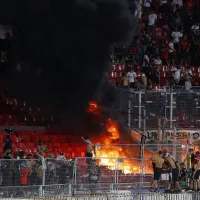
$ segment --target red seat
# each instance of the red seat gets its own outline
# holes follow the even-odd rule
[[[124,71],[125,67],[125,65],[123,64],[116,64],[115,71],[121,72]]]
[[[57,148],[61,147],[60,143],[53,143],[53,145],[51,145],[55,148]]]
[[[32,139],[35,145],[38,145],[39,143],[39,136],[37,135],[32,135]]]
[[[28,149],[25,147],[21,147],[19,150],[24,152],[25,153],[29,153]]]
[[[24,142],[31,142],[31,136],[27,135],[20,135],[21,140]]]
[[[19,151],[17,147],[12,147],[12,150],[14,153]]]
[[[138,53],[138,47],[136,46],[132,46],[130,47],[129,48],[129,53],[134,55]]]
[[[57,138],[58,142],[62,142],[63,143],[64,142],[65,144],[67,137],[68,136],[62,135],[58,135]]]
[[[49,142],[49,137],[46,135],[40,135],[39,138],[41,140],[45,143]]]
[[[26,144],[25,142],[25,146],[28,148],[34,148],[34,143],[31,142],[27,142]]]
[[[68,147],[67,150],[69,152],[73,152],[73,149],[70,147]]]
[[[51,153],[55,156],[53,157],[56,157],[60,154],[57,152],[53,152]]]
[[[4,144],[5,142],[4,138],[0,138],[0,144]]]
[[[109,78],[116,78],[117,76],[117,72],[113,71],[112,71],[110,72],[109,73]]]
[[[55,135],[49,135],[50,142],[57,142],[57,136]]]
[[[61,147],[56,149],[58,150],[59,154],[61,152],[65,153],[66,151],[66,149]]]
[[[25,144],[23,143],[15,143],[17,148],[21,148],[25,147]]]
[[[35,154],[37,152],[37,148],[33,148],[35,147],[31,148],[28,148],[30,152],[30,153]]]
[[[64,148],[68,148],[69,146],[69,144],[67,143],[63,143],[60,145]]]
[[[55,152],[54,148],[52,147],[48,147],[49,152]],[[57,150],[57,149],[56,148],[56,150]]]

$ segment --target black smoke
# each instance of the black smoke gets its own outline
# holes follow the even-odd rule
[[[10,69],[4,76],[13,95],[19,98],[26,99],[36,105],[44,105],[53,112],[62,114],[67,124],[76,124],[77,121],[82,121],[85,115],[85,110],[90,100],[95,98],[95,94],[101,94],[100,99],[103,104],[110,105],[115,98],[115,92],[113,87],[111,87],[105,75],[111,66],[110,59],[110,53],[111,45],[120,42],[128,44],[132,40],[136,24],[136,20],[133,15],[134,7],[125,0],[39,0],[20,0],[17,6],[16,16],[13,20],[15,31],[14,38],[15,42],[15,53],[17,60],[23,63],[25,67],[19,72],[15,72],[14,68]],[[37,74],[40,69],[41,75]]]

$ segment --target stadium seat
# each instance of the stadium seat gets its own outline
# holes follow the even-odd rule
[[[57,142],[57,136],[55,135],[49,135],[50,142]]]
[[[28,148],[30,152],[30,153],[35,154],[37,152],[37,148]]]
[[[67,143],[61,143],[61,146],[64,148],[68,148],[69,146],[69,144]]]
[[[29,151],[26,147],[23,147],[19,148],[19,150],[24,152],[25,153],[29,153]]]
[[[4,144],[5,142],[4,138],[0,138],[0,144]]]
[[[52,153],[56,159],[56,157],[60,154],[57,152],[52,152]]]
[[[24,142],[31,142],[31,136],[23,134],[23,136],[21,133],[20,137],[23,143]]]
[[[50,147],[48,148],[49,152],[57,152],[57,148]]]
[[[32,135],[32,139],[35,145],[38,145],[39,143],[39,136],[37,135]]]
[[[66,135],[58,135],[57,137],[57,141],[61,143],[65,143],[66,141],[66,137],[67,139]]]
[[[54,143],[51,145],[55,148],[60,148],[61,147],[60,143]]]
[[[65,153],[66,151],[66,149],[61,147],[56,149],[58,150],[57,151],[60,153],[61,152]]]
[[[20,150],[16,147],[12,147],[12,150],[14,153],[19,151]]]
[[[40,134],[39,139],[45,143],[48,143],[49,141],[49,137],[46,135],[41,135]]]
[[[73,152],[73,149],[70,147],[68,147],[67,150],[67,152],[71,152],[69,153]]]
[[[28,148],[34,148],[34,143],[31,142],[27,142],[26,144],[25,142],[25,146]]]

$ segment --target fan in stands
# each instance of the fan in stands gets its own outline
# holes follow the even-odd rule
[[[16,136],[18,137],[18,136],[17,132],[10,128],[5,128],[4,130],[6,133],[5,143],[4,150],[4,156],[10,155],[12,151],[12,140],[10,136],[11,133],[15,133]]]

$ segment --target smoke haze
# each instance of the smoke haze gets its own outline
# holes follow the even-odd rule
[[[28,100],[37,105],[44,105],[54,112],[62,113],[65,120],[66,118],[67,123],[74,124],[74,122],[82,121],[85,115],[85,110],[89,101],[94,98],[94,95],[100,91],[102,102],[106,105],[110,105],[115,96],[114,88],[110,86],[104,73],[111,67],[110,58],[110,48],[113,43],[118,42],[123,42],[128,43],[132,40],[136,21],[126,0],[50,0],[38,1],[25,0],[27,1],[19,1],[17,17],[13,20],[14,24],[18,31],[15,35],[17,39],[17,49],[16,51],[18,60],[27,63],[25,68],[19,73],[12,69],[3,75],[5,79],[9,79],[8,86],[16,97]],[[41,76],[36,73],[37,69],[41,69]],[[15,84],[12,83],[15,79]]]

